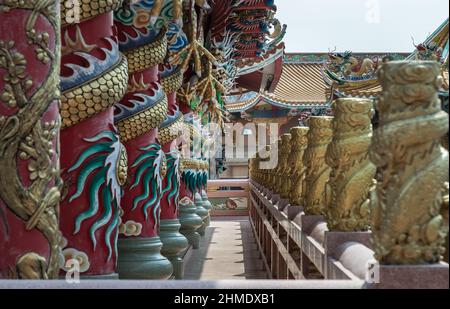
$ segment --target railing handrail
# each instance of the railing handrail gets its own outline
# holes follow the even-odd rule
[[[218,180],[208,180],[208,189],[212,188],[223,187],[242,187],[246,190],[249,186],[249,179],[220,179]]]
[[[254,290],[265,289],[362,289],[365,282],[361,281],[339,280],[334,281],[330,280],[325,281],[321,280],[295,281],[267,280],[230,280],[208,281],[173,280],[165,281],[158,281],[144,280],[140,281],[118,280],[81,280],[79,284],[71,284],[63,280],[0,280],[0,289],[98,289],[226,289],[250,289]]]

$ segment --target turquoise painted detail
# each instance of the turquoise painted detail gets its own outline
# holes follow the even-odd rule
[[[70,203],[79,198],[86,189],[89,196],[89,207],[75,218],[75,224],[74,235],[79,233],[85,221],[98,215],[100,209],[103,209],[101,216],[89,227],[89,234],[95,252],[98,242],[96,232],[106,226],[105,242],[108,249],[108,262],[112,257],[114,251],[117,255],[117,238],[118,234],[117,227],[119,223],[119,207],[122,194],[122,189],[117,178],[117,168],[120,157],[122,145],[119,140],[117,133],[112,131],[104,131],[93,137],[84,139],[87,142],[95,144],[86,149],[79,157],[75,163],[67,172],[73,172],[79,170],[77,181],[77,187],[76,191],[69,199]],[[114,250],[111,242],[111,236],[113,236]],[[100,206],[100,198],[103,202]]]
[[[150,208],[152,210],[152,214],[156,227],[159,222],[160,216],[160,201],[162,194],[162,183],[161,168],[164,157],[164,153],[159,144],[151,144],[140,149],[143,153],[139,156],[136,159],[132,166],[133,168],[137,168],[134,181],[130,189],[133,189],[142,184],[144,188],[144,192],[133,200],[133,211],[137,209],[140,204],[141,204],[146,221],[148,218]]]
[[[192,192],[194,195],[197,190],[197,171],[189,169],[184,171],[183,170],[182,179],[186,186],[188,190]]]
[[[180,154],[176,150],[166,154],[167,164],[166,186],[162,192],[162,196],[168,192],[167,198],[167,202],[169,205],[173,198],[175,202],[175,208],[178,209],[179,190],[180,178],[179,168],[180,162]]]

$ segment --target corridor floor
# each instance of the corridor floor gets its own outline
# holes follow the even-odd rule
[[[235,280],[258,279],[266,279],[266,274],[262,261],[259,257],[257,246],[253,236],[251,226],[248,217],[218,217],[212,218],[210,226],[201,240],[200,249],[192,251],[192,254],[185,266],[185,280]]]

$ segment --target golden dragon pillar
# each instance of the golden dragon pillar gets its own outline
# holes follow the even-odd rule
[[[308,133],[308,146],[304,153],[303,162],[306,168],[305,180],[303,183],[303,189],[305,193],[304,203],[305,213],[308,215],[323,215],[325,210],[325,187],[328,180],[331,170],[325,161],[325,157],[328,145],[331,141],[333,132],[332,125],[333,117],[324,116],[310,117],[308,122],[310,129]]]
[[[448,230],[441,213],[445,193],[444,182],[448,181],[448,151],[441,146],[441,138],[448,132],[448,115],[441,110],[438,94],[442,81],[439,64],[432,61],[420,61],[404,62],[394,61],[383,65],[379,72],[379,79],[383,88],[383,92],[376,106],[380,117],[380,127],[374,131],[370,153],[370,159],[378,168],[376,193],[371,197],[372,208],[371,223],[373,235],[373,245],[376,259],[383,265],[400,265],[405,264],[414,265],[438,263],[445,251],[444,243]]]
[[[337,99],[333,104],[334,117],[333,124],[333,138],[327,149],[326,156],[326,164],[331,167],[330,179],[327,184],[325,217],[326,217],[329,229],[333,231],[350,232],[367,231],[369,227],[369,220],[370,206],[369,193],[373,185],[376,168],[370,161],[368,151],[371,143],[372,131],[371,119],[373,112],[373,105],[372,100],[352,98]]]
[[[303,198],[304,199],[303,183],[305,180],[305,175],[306,169],[303,163],[303,157],[304,153],[307,148],[308,144],[307,136],[309,129],[308,127],[296,127],[291,129],[291,133],[292,139],[290,159],[291,171],[291,184],[289,198],[290,204],[293,206],[304,206]]]

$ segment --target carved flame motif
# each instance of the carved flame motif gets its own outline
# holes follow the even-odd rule
[[[374,132],[370,154],[371,161],[375,163],[379,170],[376,177],[378,183],[376,191],[372,198],[372,218],[373,244],[377,259],[383,264],[416,264],[437,263],[444,252],[443,244],[447,233],[443,218],[440,213],[443,198],[442,185],[448,178],[448,152],[441,146],[440,139],[448,130],[448,115],[441,110],[438,92],[442,82],[439,63],[430,61],[398,62],[394,61],[383,65],[379,73],[379,79],[383,87],[383,93],[377,105],[380,117],[380,128]]]
[[[159,224],[160,212],[160,200],[162,196],[161,192],[162,188],[162,178],[164,177],[163,164],[164,166],[165,155],[159,144],[151,144],[140,149],[142,154],[138,156],[131,167],[136,169],[132,185],[129,189],[133,189],[142,184],[144,188],[144,192],[133,200],[133,206],[132,210],[136,210],[140,204],[146,221],[148,219],[149,211],[150,209],[151,211],[155,226]]]
[[[119,224],[119,207],[122,196],[121,181],[120,177],[123,173],[124,166],[118,163],[123,155],[123,146],[120,142],[116,132],[110,131],[103,131],[94,137],[85,139],[85,141],[94,144],[84,150],[75,163],[67,172],[71,173],[78,170],[77,188],[76,192],[70,197],[69,202],[71,203],[80,197],[86,188],[89,193],[89,206],[85,211],[79,214],[75,220],[75,227],[74,234],[80,233],[83,223],[96,216],[102,211],[101,215],[89,228],[89,234],[95,251],[98,241],[96,232],[106,226],[104,240],[108,248],[109,255],[108,260],[112,259],[113,251],[117,251],[116,247],[117,243],[117,228]],[[87,187],[88,179],[91,179],[90,187]],[[104,200],[100,204],[100,198]]]
[[[167,181],[166,186],[162,192],[161,195],[167,194],[167,202],[170,206],[173,198],[175,205],[175,209],[178,210],[179,191],[180,175],[179,171],[180,165],[180,153],[176,150],[174,150],[166,154],[167,162],[167,173],[166,177]]]

